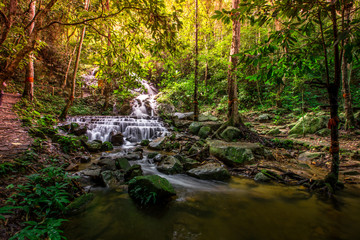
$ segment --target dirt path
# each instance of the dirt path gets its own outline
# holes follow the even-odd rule
[[[10,161],[18,156],[18,154],[24,151],[28,148],[32,141],[26,130],[21,126],[21,122],[13,111],[13,107],[16,102],[20,100],[21,95],[17,94],[11,94],[5,93],[3,97],[2,105],[0,107],[0,162]]]

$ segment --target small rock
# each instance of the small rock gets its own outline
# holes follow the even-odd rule
[[[166,139],[165,137],[160,137],[158,138],[153,140],[149,143],[148,148],[154,150],[161,150]]]
[[[134,165],[129,169],[125,172],[124,178],[125,182],[128,182],[135,177],[140,176],[144,175],[143,174],[143,172],[141,166],[137,164]]]
[[[169,156],[167,157],[161,161],[157,167],[158,171],[162,172],[166,174],[174,174],[183,172],[183,169],[182,165],[178,159],[172,156]]]
[[[258,121],[261,122],[267,122],[267,121],[272,119],[272,116],[269,114],[262,114],[258,117]]]
[[[130,167],[129,161],[125,158],[119,158],[115,159],[115,164],[117,169],[122,169],[126,171],[126,170],[130,169],[131,165]]]
[[[202,124],[198,122],[194,122],[190,124],[189,129],[190,133],[195,134],[193,135],[197,135],[199,131],[202,126]]]
[[[260,172],[256,174],[254,178],[255,181],[260,182],[267,182],[271,181],[271,179],[261,172]]]
[[[208,126],[202,126],[199,131],[198,134],[199,137],[204,139],[208,137],[211,131],[211,128]]]
[[[225,140],[229,142],[231,142],[242,138],[243,137],[242,133],[239,129],[235,127],[229,126],[222,132],[220,136]]]
[[[317,159],[318,159],[325,156],[325,153],[323,152],[303,152],[305,153],[301,153],[298,158],[299,161],[311,161]]]
[[[189,175],[196,178],[208,180],[217,180],[222,181],[227,180],[231,177],[230,176],[229,172],[224,167],[217,163],[208,163],[195,168],[194,168],[186,172]]]

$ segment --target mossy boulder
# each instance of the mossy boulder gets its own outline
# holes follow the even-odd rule
[[[178,159],[181,163],[183,167],[184,170],[186,171],[197,167],[201,165],[197,160],[180,155],[175,155],[174,157]]]
[[[124,144],[124,137],[122,133],[118,133],[114,134],[111,134],[110,141],[114,146],[120,146]]]
[[[266,122],[272,119],[272,115],[268,114],[262,114],[258,117],[258,121],[261,122]]]
[[[329,117],[325,115],[321,115],[319,114],[315,115],[307,114],[305,116],[299,119],[294,127],[289,131],[289,135],[297,134],[299,135],[304,133],[305,134],[313,134],[322,129],[327,127],[327,125]]]
[[[209,140],[207,142],[209,146],[210,154],[216,157],[227,165],[232,166],[240,165],[246,163],[254,163],[258,160],[265,158],[266,159],[273,159],[273,155],[263,147],[256,143],[242,142],[228,142],[217,140]]]
[[[156,157],[159,153],[157,152],[151,152],[149,153],[148,154],[148,159],[152,159]]]
[[[106,141],[102,143],[101,147],[101,151],[110,151],[114,149],[113,146],[114,145],[110,142],[108,141]]]
[[[137,164],[136,164],[132,166],[131,167],[131,168],[126,171],[124,177],[125,182],[128,182],[135,177],[140,176],[144,175],[143,174],[143,172],[141,166]]]
[[[77,198],[72,202],[65,208],[65,214],[71,215],[72,214],[76,214],[81,212],[85,210],[87,205],[94,199],[94,195],[93,193],[90,193],[82,195],[81,196]]]
[[[228,180],[230,177],[228,170],[221,165],[217,163],[208,163],[195,168],[191,169],[186,172],[189,175],[196,178],[207,180],[217,180],[221,181]]]
[[[127,170],[131,168],[131,165],[130,165],[128,160],[125,158],[119,158],[115,159],[115,164],[117,169],[122,169],[126,171]]]
[[[89,141],[85,142],[85,140],[83,143],[85,148],[90,152],[100,152],[102,148],[102,141],[98,140],[93,140],[95,141]]]
[[[220,136],[225,140],[229,142],[235,141],[241,139],[243,137],[242,133],[239,129],[235,127],[229,126],[222,132]]]
[[[145,139],[141,141],[140,144],[142,146],[148,146],[150,142],[148,139]]]
[[[200,114],[199,117],[199,119],[197,119],[201,122],[210,121],[218,121],[218,118],[212,115],[208,114]]]
[[[192,122],[189,127],[189,132],[195,135],[197,135],[199,131],[202,126],[203,125],[199,122]]]
[[[263,173],[261,172],[260,172],[256,174],[254,178],[255,181],[258,182],[270,182],[271,180],[271,178],[270,178]]]
[[[208,137],[211,132],[211,128],[208,126],[202,126],[199,131],[198,134],[199,137],[204,139]]]
[[[70,132],[71,133],[77,136],[80,136],[86,134],[87,130],[87,126],[85,125],[82,126],[76,123],[71,123]]]
[[[182,173],[183,171],[183,167],[181,163],[178,159],[173,156],[169,156],[167,157],[161,161],[157,167],[158,171],[162,172],[166,174],[171,174]]]
[[[166,141],[166,138],[164,137],[161,137],[157,138],[153,140],[149,143],[148,148],[154,150],[161,150]]]
[[[142,206],[150,206],[164,204],[170,201],[172,197],[176,195],[175,191],[171,184],[166,179],[156,175],[149,175],[147,176],[139,176],[132,179],[129,183],[128,192],[133,201],[138,204]]]

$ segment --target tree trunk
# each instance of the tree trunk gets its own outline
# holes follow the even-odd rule
[[[34,56],[31,51],[28,56],[29,58],[28,63],[26,67],[25,81],[23,94],[22,97],[27,98],[30,100],[28,101],[33,101],[34,95],[34,59],[33,61]],[[35,0],[30,0],[29,11],[29,22],[31,22],[35,16],[35,12],[36,2]],[[33,21],[30,25],[28,31],[28,32],[29,37],[32,33],[35,25],[35,21]]]
[[[18,0],[10,0],[8,7],[9,7],[8,15],[7,16],[3,15],[0,14],[0,17],[3,17],[4,27],[1,32],[0,39],[0,46],[3,44],[6,39],[11,28],[14,22],[14,18],[17,12]]]
[[[239,118],[238,107],[238,103],[237,82],[236,75],[235,71],[238,63],[238,57],[233,55],[238,54],[240,45],[240,32],[241,28],[239,19],[233,19],[232,40],[229,60],[228,73],[228,113],[227,115],[230,126],[239,126],[241,119]],[[237,9],[239,4],[240,0],[232,0],[232,9]]]
[[[66,72],[64,80],[61,86],[62,89],[64,90],[67,84],[67,81],[68,75],[72,61],[74,55],[76,51],[76,46],[75,46],[73,51],[70,57]]]
[[[199,114],[198,103],[198,0],[195,0],[195,64],[194,83],[194,99],[193,104],[194,102],[194,121],[198,121]]]
[[[58,117],[62,120],[65,120],[66,118],[70,107],[73,103],[75,96],[76,76],[80,59],[81,52],[83,41],[85,34],[86,30],[86,26],[84,24],[81,35],[79,43],[76,57],[74,70],[72,80],[72,86],[67,103],[64,108],[60,116]],[[85,0],[85,10],[88,10],[90,0]]]
[[[104,89],[105,101],[103,106],[103,110],[106,111],[108,109],[109,105],[110,98],[110,94],[112,90],[112,81],[113,80],[109,79],[104,81],[105,85]],[[108,36],[107,43],[109,49],[111,45],[111,38],[110,25],[108,28]],[[108,57],[108,60],[109,72],[112,66],[112,61],[111,56]],[[109,0],[106,0],[106,4],[105,4],[107,12],[108,11],[110,11],[110,4]]]
[[[338,38],[338,31],[336,10],[335,3],[331,3],[331,15],[332,21],[333,33],[334,45],[333,43],[334,51],[334,82],[329,84],[328,85],[328,90],[330,106],[330,110],[331,118],[329,121],[328,127],[331,129],[331,141],[330,152],[332,156],[332,160],[331,171],[328,175],[325,180],[335,189],[336,184],[338,180],[340,160],[339,155],[339,136],[338,125],[339,121],[338,114],[338,98],[339,90],[341,79],[341,69],[339,49]]]

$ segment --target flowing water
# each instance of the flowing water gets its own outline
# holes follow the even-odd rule
[[[300,187],[291,187],[274,184],[257,184],[253,180],[234,177],[227,183],[200,180],[181,174],[169,176],[158,172],[154,164],[146,158],[131,162],[140,164],[145,174],[156,174],[168,179],[174,187],[177,193],[176,199],[164,208],[147,210],[138,208],[129,197],[126,191],[118,191],[106,189],[101,189],[95,192],[96,197],[89,205],[86,211],[78,215],[71,217],[65,227],[65,235],[70,240],[227,240],[287,239],[292,240],[318,240],[339,239],[350,240],[359,239],[360,233],[360,190],[355,188],[349,188],[338,194],[336,201],[323,201],[312,195]],[[130,152],[135,142],[145,139],[150,139],[166,134],[166,130],[158,118],[154,117],[156,110],[154,98],[155,90],[148,84],[143,84],[147,92],[138,96],[133,102],[133,113],[127,117],[76,117],[68,120],[89,125],[87,134],[90,140],[109,140],[113,133],[121,132],[128,140],[123,148]],[[107,154],[114,157],[122,152],[115,151]]]

